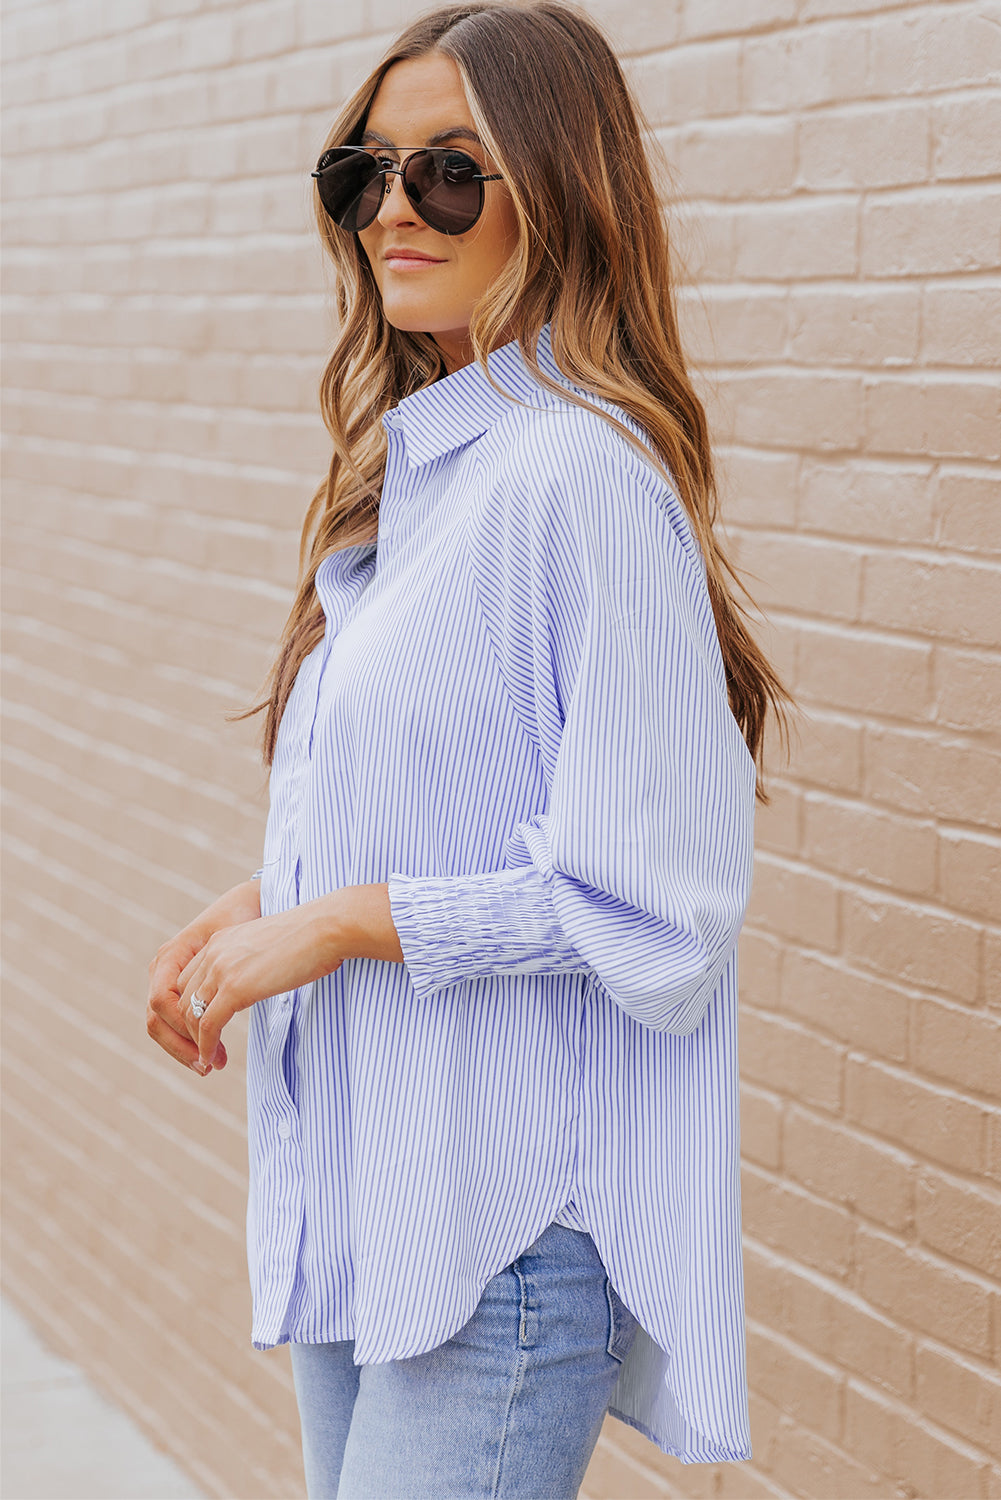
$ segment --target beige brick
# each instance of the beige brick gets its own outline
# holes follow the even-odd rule
[[[741,1144],[743,1155],[762,1166],[778,1170],[781,1158],[781,1138],[782,1100],[775,1095],[746,1084],[741,1088]]]
[[[853,374],[814,373],[806,371],[766,371],[753,374],[733,374],[720,378],[719,391],[729,413],[727,429],[737,443],[770,447],[812,447],[818,450],[852,448],[858,443],[862,429],[863,393],[861,381]]]
[[[989,1188],[980,1188],[928,1167],[919,1176],[917,1187],[917,1232],[919,1239],[930,1247],[990,1277],[1001,1279],[1001,1193]]]
[[[855,1263],[858,1292],[868,1301],[884,1311],[895,1323],[929,1334],[957,1350],[988,1358],[991,1350],[991,1296],[988,1284],[936,1258],[866,1226],[860,1226],[855,1240]]]
[[[915,1009],[914,1061],[921,1072],[954,1084],[965,1091],[981,1093],[993,1102],[998,1097],[998,1080],[1001,1076],[1001,1017],[966,1010],[931,999],[919,1001]]]
[[[944,466],[939,474],[935,500],[936,536],[942,545],[966,551],[1001,553],[1001,480],[996,470],[957,470]]]
[[[802,797],[798,788],[772,779],[769,783],[769,803],[758,810],[755,823],[755,841],[758,848],[777,854],[783,854],[795,857],[799,846],[800,808]]]
[[[931,283],[923,289],[921,321],[923,362],[932,365],[965,367],[970,366],[989,367],[1001,358],[1001,319],[996,286],[937,284]]]
[[[967,645],[1001,646],[1001,568],[989,563],[944,560],[876,552],[865,557],[861,619],[875,626],[956,640]]]
[[[632,57],[627,60],[627,73],[648,121],[654,125],[681,124],[736,112],[739,108],[741,39],[715,39],[705,43],[687,43],[666,51]]]
[[[815,1035],[804,1027],[781,1018],[746,1010],[741,1022],[741,1051],[743,1072],[748,1079],[783,1097],[807,1101],[831,1112],[839,1111],[842,1095],[843,1049],[835,1044]]]
[[[997,244],[1001,221],[1001,193],[993,188],[966,186],[952,189],[919,189],[868,198],[861,211],[860,269],[865,277],[916,276],[994,270],[997,264]]]
[[[923,1342],[918,1346],[916,1358],[918,1400],[921,1408],[933,1421],[991,1453],[996,1450],[1001,1426],[1001,1381],[996,1370],[958,1357],[952,1351]]]
[[[782,956],[782,943],[774,935],[756,929],[752,922],[743,927],[739,943],[739,958],[741,993],[748,1001],[764,1009],[774,1008],[779,987],[779,975]]]
[[[809,703],[872,714],[894,715],[907,720],[924,717],[930,696],[931,647],[925,644],[856,630],[850,632],[833,628],[805,628],[805,621],[798,627],[796,691]]]
[[[997,1012],[1001,1012],[1001,930],[986,928],[982,936],[982,949],[981,980],[978,998],[981,1003]]]
[[[908,1400],[914,1395],[913,1336],[876,1312],[861,1298],[838,1283],[812,1272],[784,1267],[780,1295],[783,1309],[781,1324],[788,1336],[816,1352],[840,1369],[864,1371],[867,1379]]]
[[[745,1464],[727,1464],[718,1466],[715,1495],[720,1500],[787,1500],[787,1492],[769,1477]],[[755,1444],[755,1451],[758,1451],[757,1440],[754,1436],[752,1427],[752,1440]]]
[[[957,830],[943,830],[939,838],[939,896],[944,903],[958,910],[996,922],[1001,921],[1001,839]]]
[[[798,463],[792,455],[742,448],[729,447],[720,452],[721,511],[725,527],[758,527],[792,528],[795,517]]]
[[[914,1222],[914,1163],[903,1153],[889,1149],[851,1129],[845,1129],[798,1107],[787,1110],[782,1127],[782,1165],[791,1178],[818,1196],[840,1204],[897,1231],[905,1231]]]
[[[761,533],[749,533],[742,536],[734,557],[750,582],[760,607],[799,610],[825,617],[850,621],[857,618],[861,591],[863,556],[859,548],[825,540]]]
[[[841,197],[818,201],[803,201],[736,207],[732,210],[736,247],[736,276],[753,281],[777,282],[812,277],[853,276],[859,268],[859,211],[854,197]],[[980,207],[980,233],[985,247],[993,221],[989,208]]]
[[[921,908],[917,904],[850,889],[843,893],[842,913],[844,950],[850,961],[869,967],[886,978],[938,990],[953,998],[971,1004],[976,1002],[979,958],[979,928],[931,907]]]
[[[790,349],[798,363],[877,367],[909,364],[916,359],[922,336],[920,293],[916,287],[905,286],[875,290],[851,285],[834,288],[805,285],[794,288],[789,300]],[[841,495],[845,494],[845,466],[838,465]]]
[[[857,28],[851,25],[836,25],[825,27],[799,27],[780,30],[762,37],[751,37],[745,43],[742,86],[744,107],[754,111],[797,110],[864,97],[867,90],[864,48],[860,48]]]
[[[830,1439],[840,1437],[842,1396],[844,1377],[836,1368],[807,1354],[790,1341],[752,1322],[748,1325],[748,1376],[756,1391],[762,1394],[781,1411]]]
[[[864,742],[865,786],[867,795],[877,801],[925,816],[934,816],[991,828],[1001,823],[1001,756],[993,745],[969,737],[911,729],[871,726],[866,729]]]
[[[905,1070],[851,1055],[846,1062],[845,1089],[845,1117],[922,1158],[927,1157],[958,1170],[978,1175],[984,1165],[988,1116],[983,1107],[951,1089],[915,1078]]]
[[[995,736],[1001,731],[1001,664],[992,653],[967,651],[945,646],[936,651],[933,663],[933,690],[935,701],[934,719],[948,729],[982,732]]]
[[[719,204],[710,200],[695,208],[683,200],[672,203],[671,238],[675,264],[686,282],[698,281],[707,286],[730,280],[734,274],[735,240],[734,211],[731,204]]]
[[[694,37],[703,37],[708,35],[742,33],[790,22],[796,17],[796,0],[746,0],[738,12],[731,0],[683,0],[683,35]]]
[[[865,391],[865,447],[873,453],[928,454],[948,458],[990,459],[1001,455],[1001,399],[995,382],[977,382],[957,375],[946,379],[889,379],[885,376],[867,383]]]
[[[781,1008],[783,1012],[836,1039],[880,1057],[900,1061],[907,1057],[910,1002],[906,993],[867,974],[847,967],[841,958],[791,950],[784,955],[781,972]]]
[[[649,1463],[632,1461],[622,1441],[629,1429],[610,1418],[606,1418],[605,1426],[587,1469],[581,1492],[593,1500],[613,1500],[626,1483],[629,1493],[636,1496],[636,1500],[664,1500],[676,1493]]]
[[[744,1253],[745,1296],[748,1315],[764,1326],[781,1331],[786,1329],[786,1283],[790,1273],[790,1263],[786,1258],[751,1239],[745,1237]]]
[[[803,851],[811,864],[829,871],[926,897],[936,893],[938,838],[933,823],[901,818],[874,810],[863,802],[838,799],[814,792],[803,800]]]
[[[998,38],[995,6],[963,4],[954,11],[911,7],[880,18],[869,29],[868,68],[873,90],[889,96],[943,89],[955,89],[962,85],[979,87],[1001,67],[1001,43]]]
[[[346,5],[341,7],[315,6],[298,7],[296,42],[305,50],[340,41],[346,37],[355,35],[363,29],[363,14],[360,7]],[[371,23],[376,19],[374,15],[364,17],[365,22]],[[401,25],[409,18],[404,14]],[[274,28],[274,21],[269,17],[270,25]]]
[[[935,107],[933,115],[934,145],[934,169],[937,178],[964,180],[981,176],[996,176],[998,164],[997,142],[1001,129],[1001,104],[996,93],[988,93],[944,101]]]
[[[1001,1111],[989,1110],[987,1114],[987,1131],[985,1155],[985,1176],[1001,1184]]]
[[[256,3],[244,4],[235,16],[234,37],[234,55],[242,61],[281,54],[292,49],[296,40],[297,16],[294,8],[273,4],[273,0],[256,0]],[[310,9],[305,12],[305,25],[337,24],[324,11],[319,14]]]
[[[925,182],[930,174],[931,152],[931,113],[924,102],[905,105],[897,104],[814,112],[804,117],[799,126],[799,183],[811,190],[868,189]]]
[[[663,139],[669,158],[677,172],[682,190],[689,196],[745,201],[749,198],[770,198],[791,192],[796,178],[796,128],[791,120],[741,116],[710,122],[681,125],[672,136]]]
[[[852,792],[860,787],[862,774],[862,728],[857,722],[848,718],[812,709],[796,723],[796,764],[799,775],[809,784],[817,785],[841,792]]]
[[[850,1382],[846,1394],[846,1440],[851,1450],[886,1473],[904,1474],[915,1484],[926,1486],[925,1493],[936,1495],[977,1496],[987,1468],[981,1456],[936,1427],[916,1420],[900,1405],[859,1385]]]
[[[776,1479],[790,1486],[793,1494],[824,1496],[850,1496],[854,1500],[886,1500],[887,1482],[886,1477],[859,1461],[858,1456],[846,1453],[842,1447],[828,1443],[808,1430],[793,1428],[784,1434],[778,1449],[774,1471]]]
[[[753,920],[780,936],[807,942],[812,946],[833,950],[837,945],[839,892],[835,883],[801,865],[780,862],[772,856],[758,854],[750,910]]]
[[[681,299],[680,312],[684,340],[689,357],[701,365],[717,363],[733,364],[745,361],[757,363],[771,351],[780,356],[786,344],[788,316],[788,295],[784,289],[761,285],[753,290],[742,288],[735,293],[729,289],[713,288],[708,295],[690,292]]]
[[[840,1280],[847,1276],[851,1265],[854,1231],[851,1215],[747,1163],[742,1174],[743,1218],[745,1233],[798,1262]]]

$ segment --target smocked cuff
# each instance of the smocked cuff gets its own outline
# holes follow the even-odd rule
[[[411,980],[418,994],[424,996],[467,980],[495,974],[560,973],[584,970],[588,965],[570,942],[559,924],[548,883],[532,865],[480,875],[442,878],[391,875],[388,884],[391,910]]]

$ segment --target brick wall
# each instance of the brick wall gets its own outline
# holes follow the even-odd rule
[[[619,46],[686,201],[678,232],[689,270],[685,317],[717,425],[732,543],[770,617],[768,640],[804,710],[789,766],[776,765],[772,806],[761,816],[754,902],[743,944],[745,1211],[754,1463],[684,1468],[610,1422],[585,1486],[592,1500],[653,1496],[990,1497],[1001,1495],[1001,1070],[1001,650],[999,231],[1001,227],[1001,9],[995,4],[880,4],[875,0],[603,0],[592,6]],[[314,393],[329,329],[304,180],[335,105],[413,7],[387,1],[8,0],[5,26],[6,830],[6,1285],[39,1328],[80,1361],[216,1496],[285,1498],[301,1491],[293,1400],[285,1355],[250,1352],[242,1236],[245,1153],[240,1059],[207,1087],[158,1056],[143,1032],[144,963],[160,940],[257,862],[265,794],[249,727],[223,724],[256,691],[287,601],[301,511],[326,458]]]

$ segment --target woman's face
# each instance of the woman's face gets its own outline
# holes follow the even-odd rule
[[[484,210],[469,232],[452,236],[433,230],[416,214],[398,175],[387,178],[391,187],[374,222],[357,235],[372,269],[388,322],[400,330],[429,333],[440,347],[450,373],[471,361],[469,326],[474,306],[508,261],[517,244],[517,223],[512,199],[503,181],[484,183]],[[487,174],[498,169],[479,142],[456,64],[445,55],[435,53],[394,64],[383,78],[369,111],[361,145],[412,148],[432,145],[453,146],[470,154]]]

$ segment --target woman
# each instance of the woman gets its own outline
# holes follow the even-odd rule
[[[261,878],[235,887],[160,950],[151,968],[150,1034],[203,1076],[227,1061],[220,1033],[236,1011],[250,1008],[250,1255],[258,1348],[291,1341],[310,1496],[574,1496],[607,1408],[688,1462],[748,1457],[738,1187],[735,944],[748,894],[755,773],[764,720],[783,692],[743,625],[713,526],[713,473],[705,421],[680,355],[661,214],[620,67],[592,22],[555,0],[449,6],[413,24],[340,114],[315,171],[319,229],[335,266],[340,332],[320,389],[335,456],[305,522],[302,577],[264,703],[272,798]]]

